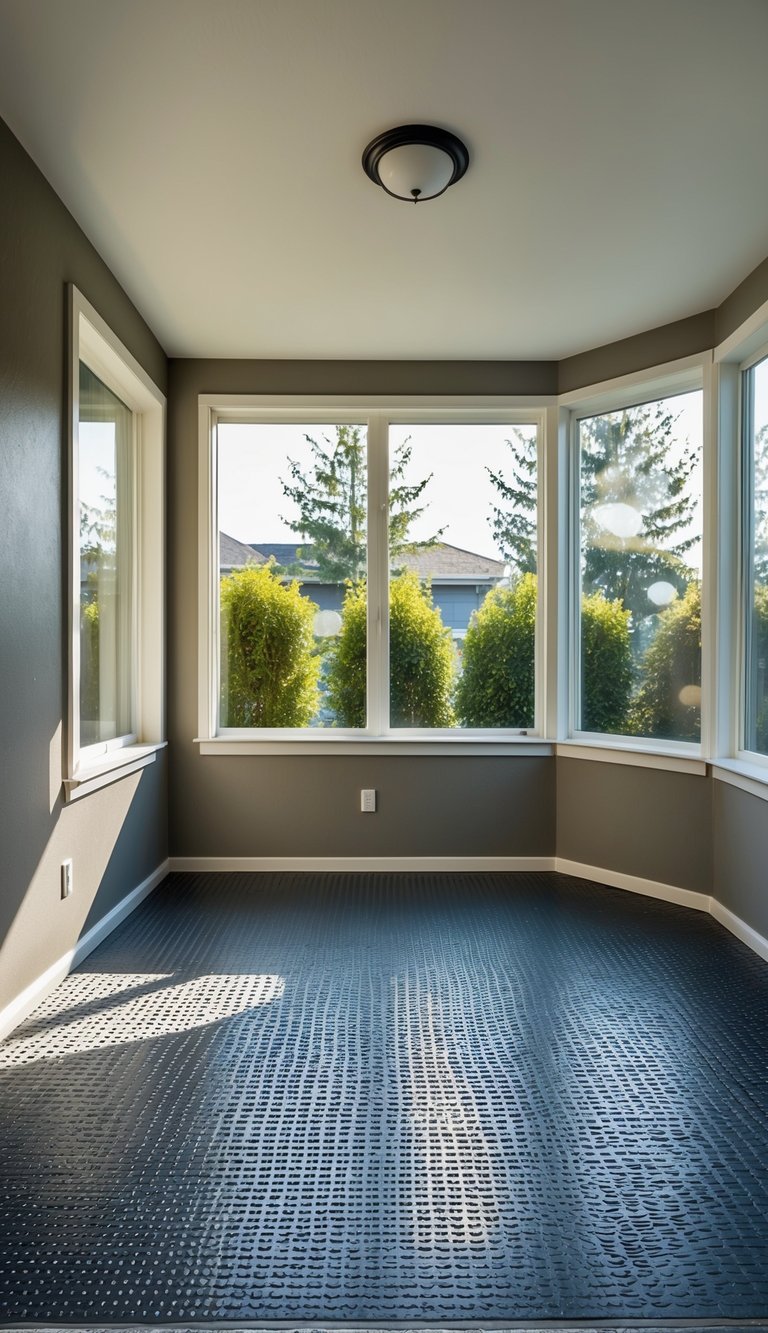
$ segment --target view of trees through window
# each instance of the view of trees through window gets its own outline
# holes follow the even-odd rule
[[[389,601],[382,609],[389,626],[389,726],[395,729],[533,729],[537,584],[537,427],[533,424],[415,422],[389,425]],[[221,627],[220,720],[223,728],[316,727],[363,729],[367,724],[367,433],[364,424],[218,423],[219,562]],[[579,421],[582,548],[581,553],[581,728],[590,731],[696,741],[700,726],[701,393],[692,393]]]
[[[78,477],[80,560],[80,665],[79,676],[80,746],[87,746],[111,740],[129,733],[131,712],[130,687],[130,571],[132,555],[132,484],[130,460],[133,413],[81,362],[79,376]]]
[[[747,577],[747,613],[745,619],[746,708],[744,746],[748,750],[764,755],[768,754],[768,359],[764,358],[746,372],[744,390],[748,501],[745,528],[746,541],[745,562]]]
[[[698,743],[701,724],[701,430],[702,394],[697,391],[583,419],[579,424],[581,551],[581,730]],[[604,628],[599,645],[594,637],[596,622]]]

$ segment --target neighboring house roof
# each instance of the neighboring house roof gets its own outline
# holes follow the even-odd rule
[[[297,564],[307,567],[312,566],[312,546],[305,543],[251,543],[251,549],[265,559],[274,558],[277,564],[283,567],[287,567]],[[301,558],[299,552],[303,553]]]
[[[447,543],[439,542],[431,546],[411,552],[402,552],[392,562],[395,567],[414,571],[422,578],[443,581],[467,580],[472,581],[500,580],[504,575],[504,562],[456,547]]]
[[[439,541],[433,545],[412,552],[401,552],[392,562],[394,568],[412,570],[421,578],[441,582],[495,582],[504,577],[505,566],[502,561],[488,557]],[[224,540],[231,545],[233,558],[225,564],[222,554],[222,567],[245,564],[250,557],[260,563],[272,557],[283,568],[299,565],[305,581],[312,581],[316,571],[311,544],[293,543],[253,543],[247,546],[221,534],[222,551]]]
[[[224,532],[220,532],[219,542],[220,558],[220,569],[227,569],[240,568],[250,563],[256,565],[265,563],[265,557],[250,546],[235,539]]]

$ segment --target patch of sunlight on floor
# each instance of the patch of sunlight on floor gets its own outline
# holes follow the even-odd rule
[[[414,1207],[414,1245],[417,1251],[431,1253],[435,1247],[472,1248],[485,1244],[500,1222],[492,1157],[469,1080],[462,1068],[462,1061],[450,1052],[441,1008],[432,995],[411,997],[406,979],[402,997],[396,994],[396,1007],[401,1001],[411,1111],[417,1161],[415,1179],[419,1181]]]
[[[271,974],[209,974],[176,981],[173,974],[74,973],[39,1011],[0,1046],[0,1069],[38,1061],[178,1034],[228,1019],[279,1000],[284,994],[284,977]]]

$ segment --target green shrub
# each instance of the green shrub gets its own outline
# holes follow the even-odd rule
[[[493,588],[474,617],[464,640],[463,673],[456,691],[456,707],[459,718],[465,726],[526,728],[533,725],[535,688],[535,629],[538,579],[531,573],[523,575],[509,588]],[[619,732],[625,729],[632,679],[628,614],[619,601],[610,602],[599,592],[582,599],[583,690],[582,729]]]
[[[535,664],[535,633],[537,590],[536,575],[530,573],[522,575],[511,587],[492,589],[473,618],[465,636],[463,652],[463,672],[456,689],[456,711],[461,724],[470,727],[498,727],[529,728],[534,722]]]
[[[747,738],[748,747],[762,754],[768,753],[768,698],[761,690],[760,683],[765,677],[765,664],[768,660],[768,585],[756,582],[754,588],[752,631],[752,657],[754,665],[753,669],[757,675],[757,707],[754,719],[754,734]]]
[[[609,601],[600,591],[582,598],[581,612],[582,684],[582,706],[581,729],[603,733],[626,733],[628,712],[632,683],[632,673],[629,623],[630,613],[618,599]]]
[[[367,599],[365,582],[347,585],[342,611],[342,621],[339,633],[329,652],[326,674],[327,700],[338,726],[361,728],[366,727],[366,683]]]
[[[420,584],[415,573],[408,571],[393,579],[390,585],[390,690],[391,725],[395,727],[450,727],[454,722],[451,700],[454,671],[454,655],[449,631],[443,626],[439,611],[433,605],[430,590]],[[342,624],[328,669],[328,699],[340,726],[363,728],[366,724],[366,592],[364,583],[347,588],[342,613]]]
[[[659,614],[655,635],[641,659],[639,683],[630,711],[630,726],[634,733],[646,737],[698,742],[700,738],[701,716],[700,690],[701,672],[701,597],[699,583],[690,582],[684,594]]]
[[[98,721],[100,713],[100,625],[99,602],[94,600],[80,605],[80,715],[82,723]]]
[[[249,565],[221,579],[222,663],[221,716],[223,725],[233,727],[302,727],[310,724],[319,703],[318,680],[320,662],[314,651],[313,618],[318,606],[301,595],[299,582],[282,583],[270,565]]]

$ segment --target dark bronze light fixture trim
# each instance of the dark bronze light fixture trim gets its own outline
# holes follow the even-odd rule
[[[469,164],[469,152],[465,144],[451,132],[430,125],[410,124],[391,129],[379,135],[368,144],[362,156],[362,165],[368,177],[393,197],[416,203],[425,199],[437,197],[464,175]],[[388,154],[403,148],[434,150],[435,162],[439,161],[438,153],[450,159],[443,167],[451,173],[446,181],[429,193],[413,179],[410,184],[402,186],[403,193],[390,187],[393,182],[386,184],[382,176],[383,161]]]

